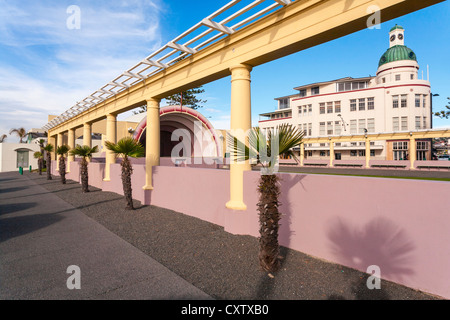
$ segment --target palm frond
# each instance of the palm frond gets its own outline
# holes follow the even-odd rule
[[[298,159],[295,155],[292,149],[300,144],[303,138],[304,132],[301,131],[289,124],[282,124],[273,131],[269,129],[267,136],[261,131],[259,127],[253,128],[248,135],[248,146],[236,137],[230,134],[227,134],[228,151],[229,149],[232,157],[236,161],[245,161],[251,159],[256,159],[256,162],[264,165],[262,166],[272,166],[281,155],[286,156],[292,156],[298,163]]]
[[[43,154],[41,152],[37,151],[35,152],[34,152],[33,156],[34,158],[39,159],[43,157]]]
[[[98,152],[98,146],[90,147],[86,145],[80,146],[82,145],[76,145],[76,147],[70,150],[69,153],[70,155],[75,156],[79,156],[85,158],[91,158],[93,154],[94,153]]]
[[[70,150],[70,147],[67,145],[62,145],[57,147],[56,152],[59,155],[63,155],[67,154]]]
[[[137,141],[131,137],[124,137],[116,143],[116,144],[105,140],[105,145],[108,150],[110,150],[117,155],[127,156],[135,158],[141,157],[145,156],[145,150],[143,146]]]
[[[51,144],[47,144],[43,149],[48,152],[50,153],[53,152],[54,148],[55,147]]]

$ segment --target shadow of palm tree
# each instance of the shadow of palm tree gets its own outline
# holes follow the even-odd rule
[[[350,223],[345,223],[342,218],[337,218],[331,225],[328,232],[328,238],[331,243],[331,249],[340,264],[365,272],[367,271],[368,267],[374,265],[380,268],[382,278],[400,282],[405,278],[414,274],[413,263],[414,265],[413,252],[415,249],[415,245],[409,238],[404,230],[385,217],[378,217],[370,221],[359,229],[352,227]],[[351,289],[357,299],[387,299],[388,295],[381,290],[370,290],[367,286],[367,276],[357,281]]]

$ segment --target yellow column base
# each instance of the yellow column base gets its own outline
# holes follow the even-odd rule
[[[244,211],[247,210],[247,207],[244,202],[241,201],[231,200],[226,203],[226,207],[229,209],[236,210]]]

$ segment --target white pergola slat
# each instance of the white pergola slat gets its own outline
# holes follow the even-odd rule
[[[247,5],[230,14],[219,22],[212,20],[226,13],[238,4],[246,0],[232,0],[213,13],[160,48],[131,68],[98,90],[94,92],[80,102],[78,102],[67,111],[46,124],[43,128],[48,130],[119,93],[178,62],[189,55],[193,55],[223,37],[231,35],[238,29],[256,21],[263,16],[282,7],[288,5],[297,0],[258,0],[252,1]],[[265,4],[265,7],[254,13],[247,16],[250,11]],[[192,35],[201,28],[208,28],[196,36]],[[187,38],[189,35],[194,37],[184,43],[180,43],[183,38]],[[230,26],[225,25],[240,18],[243,19]],[[166,50],[171,50],[161,57],[157,57]],[[200,41],[202,42],[194,46],[190,46]]]

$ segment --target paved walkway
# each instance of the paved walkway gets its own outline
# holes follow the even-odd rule
[[[145,254],[52,193],[25,177],[14,172],[0,174],[0,299],[168,299],[210,299],[210,296],[198,289]],[[67,268],[72,265],[79,266],[81,275],[80,279],[81,289],[68,290],[67,281],[71,274],[67,274]]]

